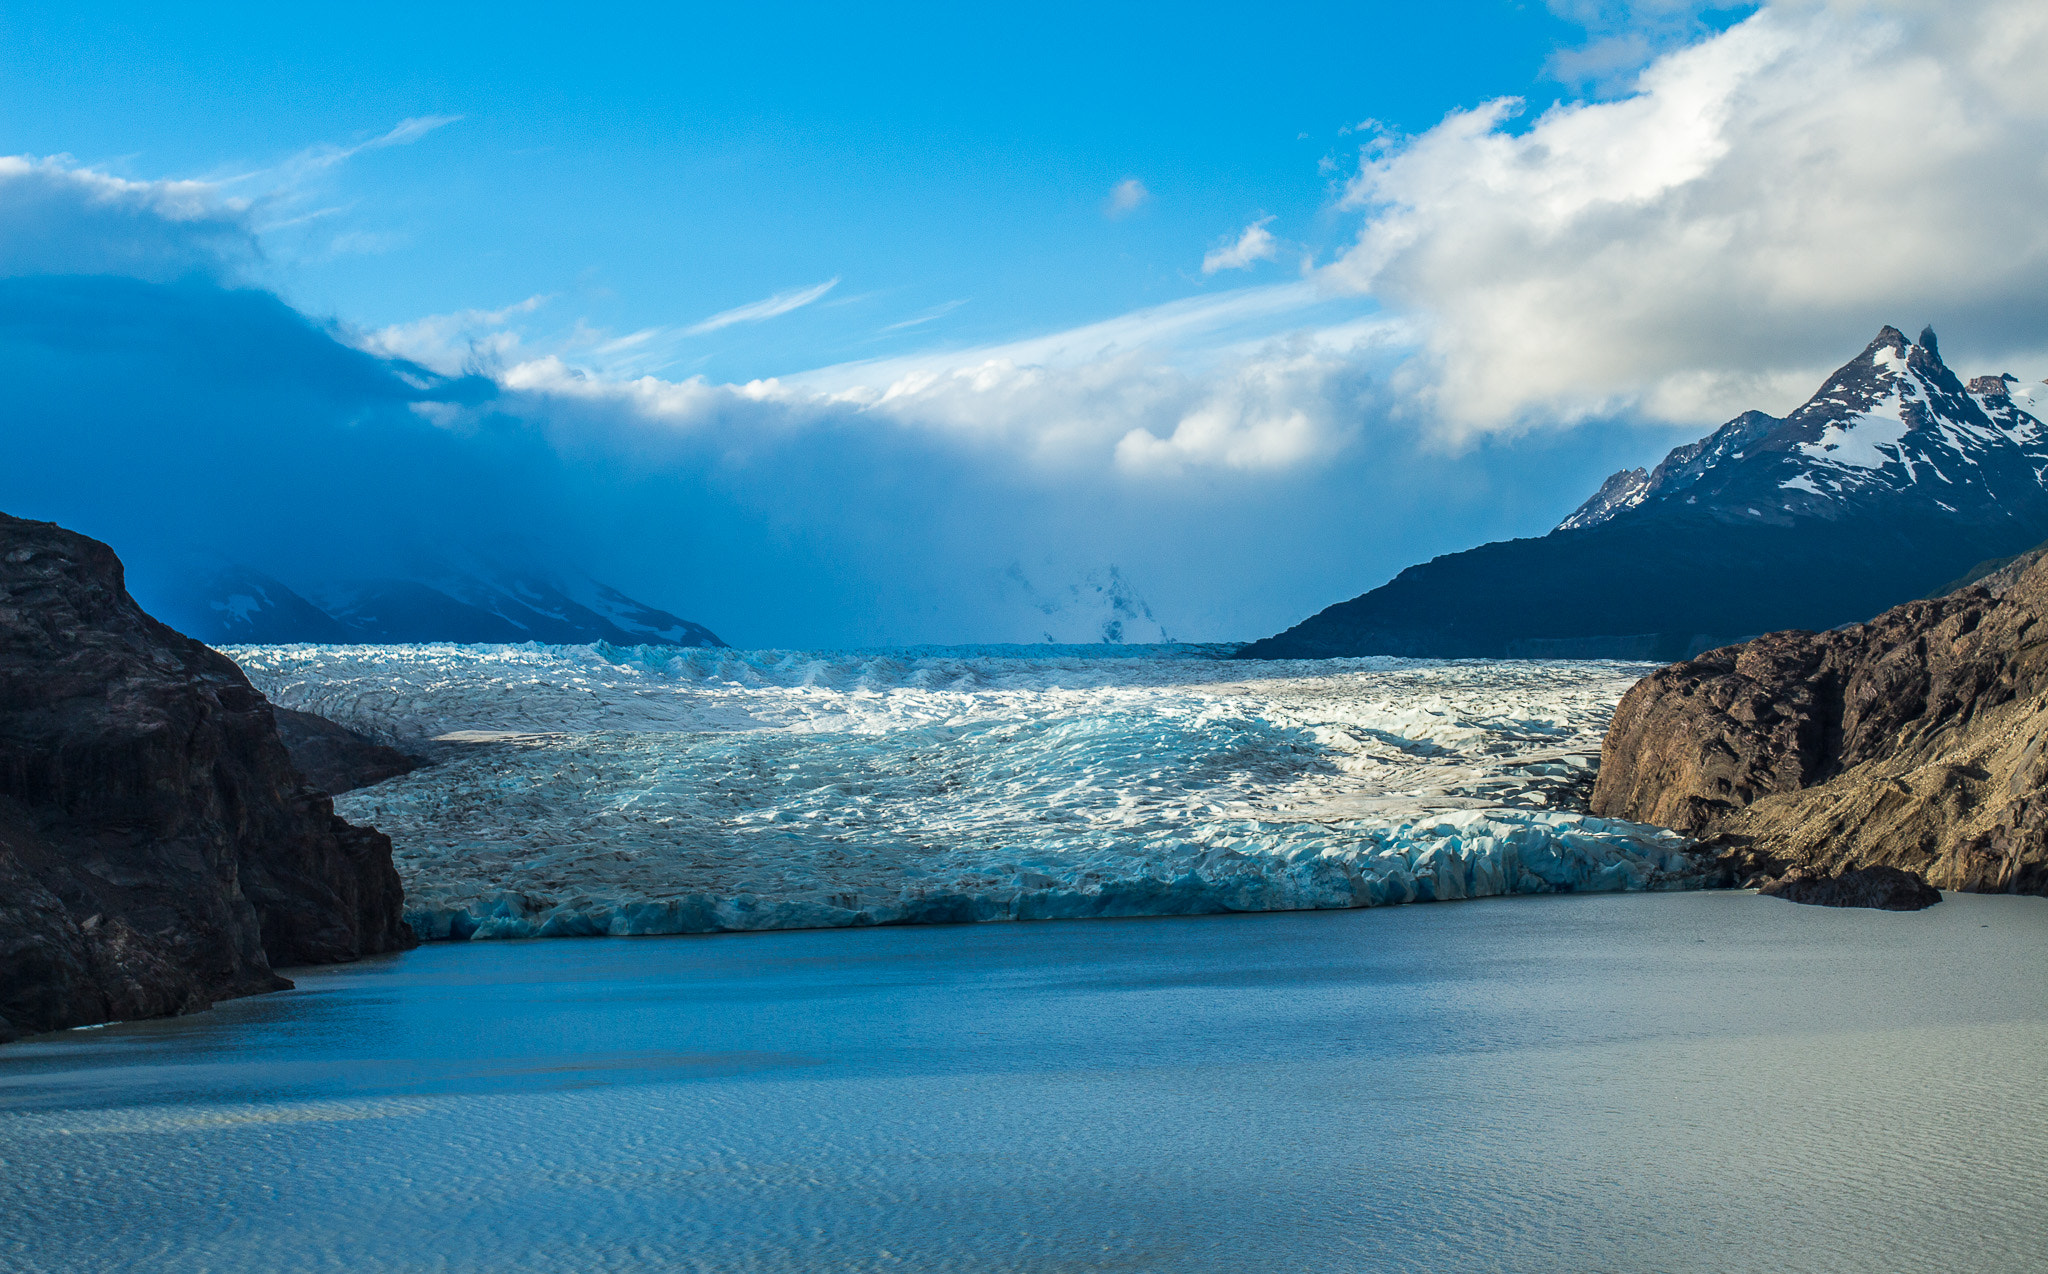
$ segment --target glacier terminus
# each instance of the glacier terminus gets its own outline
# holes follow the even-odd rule
[[[338,798],[337,810],[391,834],[413,924],[424,939],[688,933],[889,924],[1344,908],[1520,893],[1685,888],[1704,882],[1687,840],[1663,829],[1589,816],[1582,805],[1612,706],[1644,669],[1627,663],[1362,660],[1232,662],[1203,647],[968,647],[849,652],[797,652],[525,645],[237,647],[232,654],[270,698],[438,758],[433,766]]]

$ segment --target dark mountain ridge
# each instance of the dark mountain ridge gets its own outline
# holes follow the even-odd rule
[[[1942,362],[1931,330],[1915,342],[1886,326],[1860,355],[1836,371],[1810,400],[1784,418],[1748,411],[1697,442],[1672,450],[1654,470],[1622,470],[1547,536],[1487,544],[1409,568],[1388,583],[1238,652],[1247,659],[1352,656],[1682,658],[1756,633],[1787,628],[1824,629],[1864,619],[1898,602],[1930,592],[1981,562],[2021,553],[2048,538],[2048,427],[2013,400],[2011,376],[1979,377],[1966,385]]]

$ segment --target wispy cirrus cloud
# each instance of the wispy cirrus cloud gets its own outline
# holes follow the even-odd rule
[[[234,201],[257,218],[256,232],[264,236],[277,255],[287,259],[322,260],[351,255],[372,255],[395,250],[411,240],[410,230],[401,227],[346,225],[361,208],[358,200],[336,197],[335,190],[345,163],[366,153],[410,145],[461,120],[463,116],[438,114],[406,118],[383,132],[346,143],[323,142],[307,146],[274,163],[209,176],[199,183],[224,201]]]
[[[252,185],[274,193],[294,189],[312,177],[335,168],[359,154],[413,143],[435,131],[461,121],[462,115],[428,115],[404,119],[384,133],[348,144],[320,143],[301,149],[277,164],[211,179],[211,183],[224,189],[241,185]]]
[[[701,335],[738,324],[762,322],[807,306],[821,299],[838,285],[840,278],[836,277],[811,286],[788,290],[714,314],[682,330],[684,335]]]
[[[967,303],[965,299],[956,299],[932,307],[925,311],[904,320],[884,326],[880,331],[886,333],[905,330],[924,325],[934,321],[955,310]]]
[[[526,354],[530,357],[570,358],[581,373],[617,381],[659,374],[692,355],[699,338],[734,326],[768,321],[814,304],[836,288],[841,278],[835,277],[821,283],[785,291],[717,313],[686,327],[650,326],[618,335],[579,321],[568,332],[556,334]],[[488,343],[495,356],[510,360],[521,339],[518,332],[500,332]]]

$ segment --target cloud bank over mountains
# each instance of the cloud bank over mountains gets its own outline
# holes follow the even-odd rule
[[[1983,0],[1943,6],[1867,3],[1774,5],[1726,32],[1656,59],[1624,99],[1560,106],[1518,130],[1513,99],[1489,102],[1368,159],[1343,197],[1365,220],[1358,242],[1328,269],[1333,279],[1425,321],[1422,353],[1404,380],[1450,434],[1543,423],[1626,409],[1664,420],[1716,421],[1752,405],[1776,409],[1881,316],[1938,326],[1949,349],[2037,363],[2048,344],[2048,141],[2048,11],[2025,0]]]
[[[710,326],[761,321],[826,300],[836,278],[651,333],[594,333],[539,296],[366,333],[300,313],[280,298],[250,203],[217,184],[125,181],[60,160],[0,159],[0,426],[17,461],[0,480],[0,509],[73,522],[138,560],[195,547],[235,554],[285,579],[394,570],[435,551],[493,552],[578,566],[748,645],[1035,639],[1039,600],[1112,569],[1177,638],[1248,638],[1372,585],[1419,557],[1548,527],[1610,469],[1662,452],[1676,427],[1715,423],[1749,406],[1782,411],[1880,322],[1936,323],[1955,362],[2039,378],[2048,368],[2048,16],[2023,3],[1973,3],[1930,14],[1887,5],[1783,5],[1649,61],[1631,91],[1522,118],[1511,100],[1478,105],[1417,136],[1376,138],[1337,197],[1357,236],[1293,281],[1219,290],[1061,333],[734,384],[662,376],[657,348]],[[1278,238],[1260,219],[1212,248],[1213,274],[1271,259]]]

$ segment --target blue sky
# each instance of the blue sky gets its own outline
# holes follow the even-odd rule
[[[662,370],[740,380],[947,343],[1002,341],[1293,270],[1305,250],[1329,255],[1351,228],[1330,209],[1332,184],[1355,165],[1362,120],[1418,132],[1457,108],[1509,90],[1540,106],[1561,89],[1543,75],[1547,57],[1581,33],[1540,6],[1485,1],[1437,4],[1122,7],[1078,3],[968,12],[957,5],[651,6],[629,9],[216,6],[199,15],[152,6],[13,6],[0,19],[0,108],[12,152],[73,155],[92,167],[139,178],[227,178],[226,191],[270,200],[258,215],[276,286],[303,309],[371,326],[548,296],[544,325],[586,322],[617,332],[693,323],[750,302],[839,280],[820,302],[773,325],[736,323],[688,342]],[[1264,216],[1287,250],[1221,280],[1200,273],[1204,252]],[[362,144],[407,119],[450,121],[414,139],[308,171],[308,151]],[[1105,215],[1115,187],[1133,179],[1148,193],[1124,215]]]
[[[1,19],[0,295],[0,430],[19,461],[0,477],[0,507],[100,533],[140,565],[190,549],[231,555],[308,589],[344,575],[426,571],[437,553],[499,552],[598,575],[747,644],[810,645],[1078,636],[1062,602],[1116,574],[1181,639],[1261,636],[1435,553],[1548,529],[1615,467],[1643,463],[1743,409],[1789,410],[1882,324],[1936,324],[1959,371],[2048,372],[2048,176],[2025,158],[2048,152],[2048,32],[2034,4],[1975,0],[1936,12],[1867,0],[1729,7],[1557,0],[1550,4],[1048,7],[1001,15],[934,6],[575,10],[372,6],[341,10],[8,6]]]
[[[523,6],[208,6],[10,6],[0,21],[0,111],[13,152],[61,155],[136,178],[249,176],[228,190],[275,199],[259,218],[279,289],[303,308],[374,326],[549,294],[549,320],[622,330],[693,323],[741,304],[839,279],[824,302],[771,328],[739,323],[689,343],[673,370],[743,380],[946,341],[982,342],[1076,324],[1218,286],[1199,271],[1211,244],[1270,214],[1274,234],[1327,254],[1347,229],[1330,211],[1325,157],[1352,169],[1364,118],[1419,132],[1459,106],[1503,91],[1548,93],[1543,60],[1576,32],[1539,5],[1481,3],[1133,8],[1078,3],[968,11],[958,6],[660,6],[591,10]],[[371,140],[405,119],[452,119],[438,130],[316,172],[290,172],[308,148]],[[1103,215],[1115,185],[1134,177],[1150,195],[1126,216]],[[1248,272],[1284,275],[1299,252]]]

